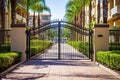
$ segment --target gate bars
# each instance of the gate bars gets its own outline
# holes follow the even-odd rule
[[[58,25],[58,59],[61,59],[61,33],[60,35],[61,31],[61,24],[67,25],[66,24],[70,26],[68,27],[64,27],[72,30],[73,30],[84,36],[88,36],[88,40],[89,50],[89,56],[88,54],[89,59],[93,60],[92,59],[93,47],[93,42],[92,44],[93,39],[92,41],[93,35],[93,31],[89,29],[85,28],[82,28],[82,26],[79,26],[73,23],[68,22],[64,21],[52,21],[54,22],[50,22],[44,23],[39,27],[26,30],[26,42],[27,40],[26,45],[26,57],[28,61],[30,58],[30,37],[35,34],[39,34],[39,33],[47,30],[52,28],[53,27],[55,26],[53,25]]]

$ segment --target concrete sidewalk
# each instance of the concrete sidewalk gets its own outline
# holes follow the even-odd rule
[[[71,46],[67,44],[63,43],[61,43],[61,46],[60,51],[61,49],[60,54],[60,58],[66,60],[79,60],[88,59],[88,58],[77,50]],[[42,54],[37,56],[35,59],[49,59],[47,60],[52,59],[58,59],[58,54],[59,56],[58,51],[58,44],[57,43],[52,46],[52,47]]]
[[[79,56],[81,60],[31,60],[21,65],[15,69],[11,72],[4,76],[3,77],[1,80],[120,80],[118,79],[114,76],[108,72],[104,70],[98,66],[94,63],[87,59],[86,58],[83,54],[80,53],[80,56]],[[71,50],[64,50],[64,54],[62,54],[68,56],[68,51],[69,51]],[[54,48],[50,48],[52,49],[48,50],[49,51],[52,53],[51,51],[52,51],[56,52]],[[67,48],[70,46],[66,45],[66,49]],[[41,56],[36,57],[38,58]],[[69,56],[68,59],[70,58]],[[65,45],[64,48],[65,49]],[[54,49],[54,50],[52,50],[53,49]]]
[[[88,60],[32,60],[26,63],[21,65],[11,72],[6,75],[2,80],[120,80],[118,79],[106,71],[101,68],[97,66],[92,62]]]

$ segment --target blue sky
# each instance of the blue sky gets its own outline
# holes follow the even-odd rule
[[[44,0],[46,1],[46,5],[51,9],[51,13],[52,15],[51,19],[63,19],[65,14],[65,9],[66,3],[70,0]]]

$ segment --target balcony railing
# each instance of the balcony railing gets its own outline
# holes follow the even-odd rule
[[[111,16],[116,15],[114,14],[120,13],[120,5],[119,5],[115,6],[115,7],[111,9]]]
[[[16,19],[21,20],[25,23],[26,22],[26,18],[25,18],[18,14],[16,14]]]

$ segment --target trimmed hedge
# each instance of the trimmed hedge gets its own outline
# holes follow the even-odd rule
[[[0,55],[0,72],[1,72],[13,65],[21,61],[21,53],[19,52],[1,52]]]
[[[33,40],[31,40],[30,46],[30,50],[31,54],[30,55],[31,57],[44,50],[50,46],[52,44],[48,41],[45,41],[37,39]]]
[[[97,61],[111,68],[116,70],[120,70],[120,52],[118,51],[101,51],[97,52]]]
[[[79,51],[83,53],[87,56],[89,55],[89,47],[88,42],[82,41],[71,41],[67,42],[67,43],[72,46]]]

